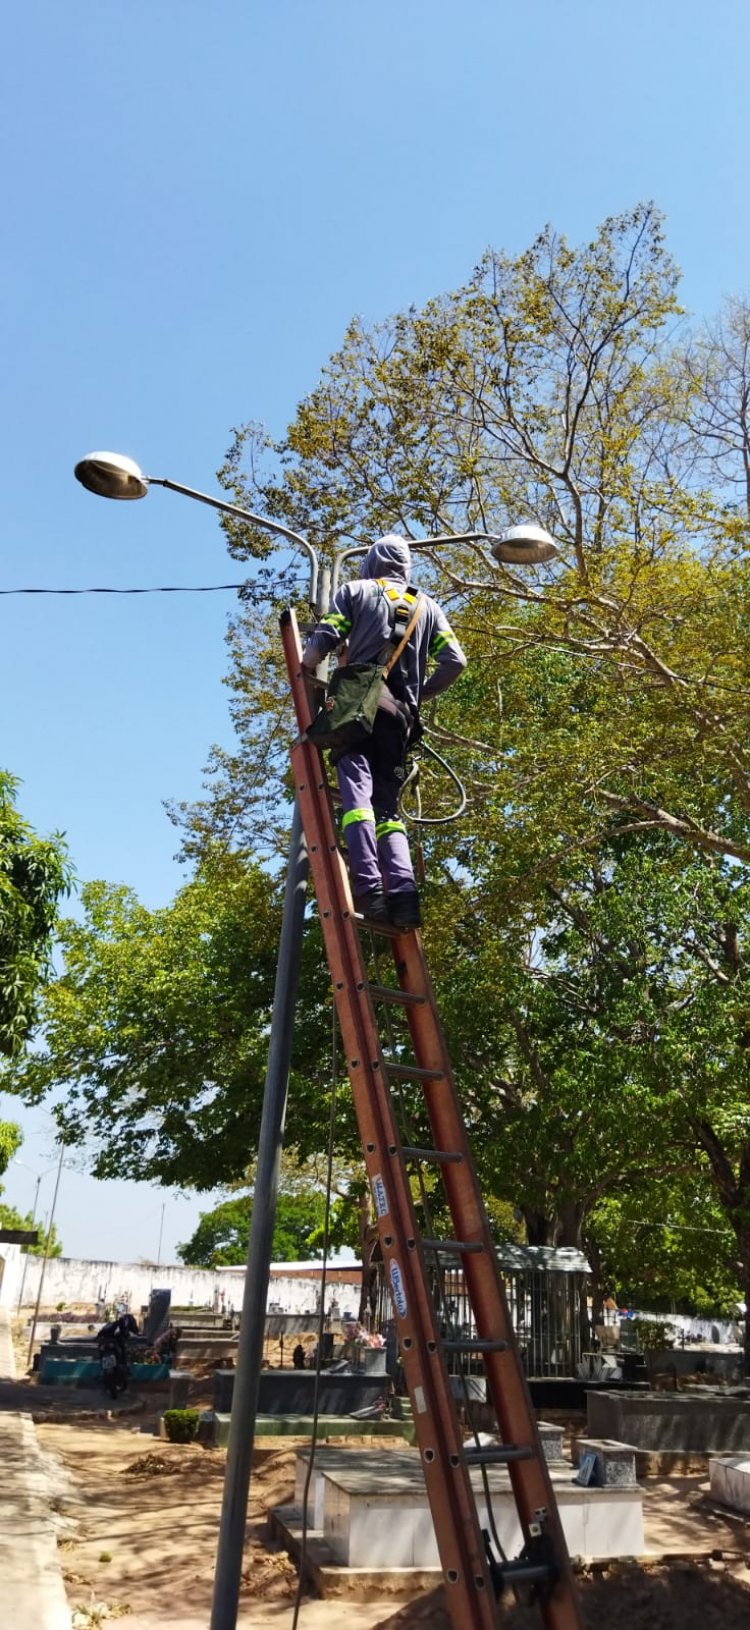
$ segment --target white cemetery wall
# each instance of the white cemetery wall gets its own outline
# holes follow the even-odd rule
[[[48,1260],[44,1277],[42,1304],[46,1309],[77,1304],[88,1306],[126,1302],[135,1310],[147,1304],[152,1288],[171,1289],[173,1306],[202,1308],[220,1306],[223,1292],[225,1310],[241,1311],[245,1273],[244,1267],[207,1270],[182,1266],[88,1260],[61,1257]],[[295,1273],[295,1265],[278,1265],[272,1269],[267,1304],[269,1310],[294,1313],[314,1312],[318,1304],[318,1274]],[[33,1255],[21,1256],[18,1246],[4,1246],[5,1268],[0,1285],[0,1306],[13,1307],[18,1299],[24,1262],[23,1307],[36,1305],[42,1259]],[[326,1288],[326,1311],[335,1303],[341,1311],[358,1308],[360,1288],[359,1266],[353,1263],[342,1283],[338,1272]]]

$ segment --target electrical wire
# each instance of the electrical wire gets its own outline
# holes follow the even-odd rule
[[[397,1113],[399,1133],[403,1143],[416,1148],[428,1134],[424,1126],[418,1127],[415,1122],[406,1084],[398,1081],[393,1097]],[[446,1288],[446,1268],[436,1253],[431,1274],[431,1292],[437,1316],[444,1321],[445,1329],[449,1330],[452,1319]],[[494,1513],[487,1466],[482,1463],[480,1470],[486,1506],[489,1537],[495,1545],[498,1561],[503,1562],[507,1560],[497,1528]],[[435,1238],[437,1231],[433,1220],[429,1194],[421,1164],[417,1163],[415,1176],[418,1189],[424,1237]],[[451,1379],[459,1382],[464,1408],[465,1419],[473,1436],[475,1448],[480,1448],[480,1436],[472,1417],[469,1381],[465,1369],[459,1365],[458,1374],[451,1373]],[[403,1053],[403,1044],[397,1032],[395,1014],[387,1007],[385,1015],[385,1026],[389,1052],[395,1058]],[[376,940],[371,933],[370,938],[377,982],[382,985],[386,983],[381,968],[381,957]]]
[[[61,588],[37,587],[28,587],[12,589],[0,588],[0,595],[5,596],[30,595],[43,595],[66,596],[103,594],[122,595],[137,595],[159,593],[165,594],[180,593],[205,593],[247,589],[253,587],[252,583],[227,583],[207,586],[183,586],[178,585],[118,588],[114,587]]]
[[[320,1284],[320,1298],[317,1337],[317,1348],[310,1451],[302,1501],[302,1522],[299,1569],[291,1630],[297,1630],[306,1566],[309,1492],[313,1473],[318,1427],[323,1340],[325,1321],[325,1299],[329,1246],[329,1240],[337,1087],[337,1014],[334,1000],[332,1007],[331,1058],[331,1104],[327,1160],[325,1203],[323,1230],[323,1253]]]
[[[420,749],[440,764],[458,790],[460,801],[456,809],[447,815],[436,817],[426,817],[421,814],[421,799],[418,805],[419,813],[411,815],[404,806],[403,800],[408,788],[415,782],[415,792],[419,773],[418,760],[415,756],[412,767],[405,779],[399,794],[398,805],[399,814],[410,824],[418,826],[429,826],[449,824],[460,818],[467,806],[468,796],[464,785],[458,775],[443,757],[424,739],[419,744]]]

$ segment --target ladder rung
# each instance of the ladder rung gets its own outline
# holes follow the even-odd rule
[[[533,1564],[519,1559],[501,1563],[498,1568],[502,1578],[503,1585],[512,1587],[520,1584],[541,1582],[553,1579],[557,1574],[557,1569],[550,1564]]]
[[[506,1464],[519,1461],[530,1460],[535,1458],[534,1450],[529,1446],[506,1445],[495,1447],[485,1446],[464,1447],[464,1456],[468,1465],[479,1464]]]
[[[388,938],[394,938],[401,937],[406,930],[398,928],[389,922],[374,921],[360,913],[354,912],[353,918],[357,925],[363,927],[373,934],[379,934]]]
[[[422,1238],[422,1245],[424,1250],[449,1254],[476,1254],[484,1251],[485,1247],[482,1242],[469,1242],[454,1240],[441,1241]]]
[[[422,995],[403,991],[399,987],[370,984],[367,987],[375,1000],[387,1003],[406,1006],[413,1005],[424,1005],[426,998]]]
[[[459,1163],[463,1161],[463,1153],[456,1151],[443,1151],[432,1148],[415,1146],[403,1145],[402,1150],[403,1155],[410,1158],[433,1162],[438,1164]]]
[[[508,1350],[509,1344],[506,1340],[472,1339],[450,1339],[444,1340],[442,1344],[444,1351],[463,1353],[480,1353],[503,1352]]]
[[[385,1060],[385,1064],[387,1073],[402,1079],[429,1080],[445,1080],[445,1074],[444,1070],[426,1069],[415,1064],[400,1064]]]

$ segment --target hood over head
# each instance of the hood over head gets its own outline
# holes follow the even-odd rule
[[[362,577],[369,579],[384,577],[409,584],[411,569],[411,556],[407,542],[401,535],[389,533],[377,540],[370,548],[365,558],[362,569]]]

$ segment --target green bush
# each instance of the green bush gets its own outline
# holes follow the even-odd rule
[[[197,1435],[200,1416],[200,1412],[196,1409],[174,1409],[165,1411],[163,1419],[166,1433],[168,1440],[173,1443],[185,1443],[194,1441]]]
[[[665,1322],[654,1320],[647,1320],[635,1319],[633,1325],[637,1339],[639,1350],[645,1352],[665,1349],[674,1346],[674,1332],[672,1327]]]

